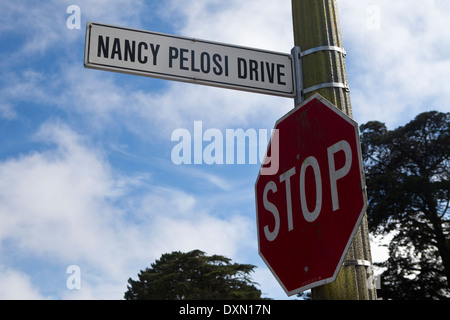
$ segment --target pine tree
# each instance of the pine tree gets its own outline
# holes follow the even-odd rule
[[[379,266],[386,268],[382,276],[382,296],[391,299],[450,299],[450,222],[449,218],[450,170],[450,114],[433,111],[420,114],[405,126],[389,131],[383,123],[373,121],[361,126],[361,140],[366,173],[366,182],[369,199],[368,218],[370,230],[376,234],[391,234],[393,238],[389,245],[390,258]]]
[[[162,255],[160,259],[151,264],[151,267],[141,271],[138,275],[138,280],[129,279],[127,289],[124,296],[126,300],[249,300],[261,299],[261,291],[255,287],[255,283],[251,280],[250,273],[254,271],[254,265],[231,263],[231,259],[218,255],[208,256],[200,250],[194,250],[186,253],[178,252],[178,251]]]

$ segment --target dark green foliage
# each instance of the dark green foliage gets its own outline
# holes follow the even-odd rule
[[[390,131],[381,122],[369,122],[361,126],[361,140],[366,173],[366,181],[369,199],[368,220],[371,231],[377,234],[388,234],[395,235],[389,246],[390,259],[380,265],[387,269],[382,275],[383,288],[382,294],[385,298],[398,299],[437,299],[450,298],[450,223],[449,219],[450,169],[450,128],[450,113],[441,113],[433,111],[420,114],[413,120],[403,127]]]
[[[125,294],[125,300],[244,300],[252,300],[261,299],[261,291],[257,289],[251,279],[250,274],[256,266],[251,265],[231,263],[231,259],[218,255],[208,256],[200,250],[195,250],[187,253],[177,252],[162,255],[160,259],[151,264],[151,268],[141,270],[136,281],[129,278],[128,290]]]

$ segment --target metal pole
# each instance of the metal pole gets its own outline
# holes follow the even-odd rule
[[[301,61],[303,78],[303,91],[297,100],[306,99],[314,93],[318,93],[352,118],[352,111],[345,62],[345,56],[340,29],[336,0],[292,0],[292,8],[295,46],[300,48]],[[374,282],[366,214],[364,216],[359,228],[350,247],[341,269],[335,282],[318,287],[312,289],[312,299],[317,300],[376,300],[376,290]]]

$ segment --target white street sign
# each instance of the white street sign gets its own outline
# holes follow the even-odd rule
[[[120,27],[91,22],[87,24],[85,52],[85,67],[103,70],[200,84],[287,97],[295,97],[295,87],[292,56],[287,54],[201,40]]]

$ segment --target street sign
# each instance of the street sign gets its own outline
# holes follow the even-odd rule
[[[295,97],[295,91],[293,65],[293,59],[290,54],[286,54],[196,39],[158,33],[90,22],[86,29],[85,60],[85,67],[97,69],[192,83],[267,94],[288,97]]]
[[[264,174],[263,165],[255,184],[258,242],[260,255],[288,295],[292,295],[300,292],[335,280],[354,236],[367,207],[367,202],[359,138],[358,124],[319,95],[315,94],[276,122],[274,131],[278,136],[270,142],[267,154],[271,154],[271,159],[278,159],[278,172],[274,174]],[[279,141],[279,145],[275,145],[274,141]],[[278,156],[272,155],[278,150]]]

